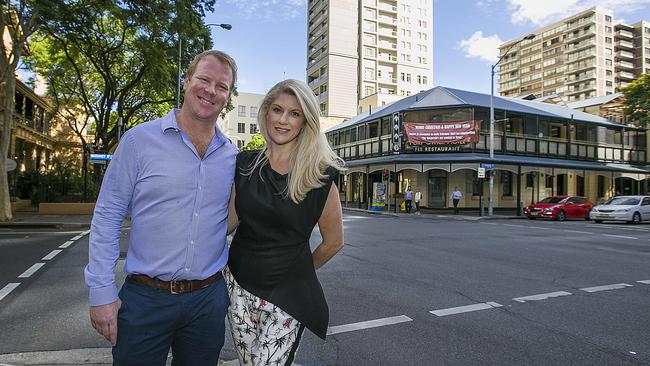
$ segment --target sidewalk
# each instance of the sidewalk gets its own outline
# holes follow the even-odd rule
[[[0,228],[28,228],[33,229],[62,228],[89,228],[90,226],[92,215],[43,215],[36,212],[14,212],[12,221],[6,222],[0,222]]]
[[[522,219],[526,216],[517,216],[517,209],[499,209],[494,211],[492,216],[488,216],[486,207],[482,216],[481,215],[479,209],[460,209],[458,214],[454,214],[453,208],[447,209],[422,209],[420,214],[416,214],[414,210],[410,213],[401,212],[395,213],[392,206],[390,212],[386,211],[374,211],[363,208],[351,207],[347,207],[343,204],[342,208],[344,211],[355,212],[359,212],[376,215],[382,215],[405,218],[409,217],[427,219],[442,219],[471,220],[512,219]]]

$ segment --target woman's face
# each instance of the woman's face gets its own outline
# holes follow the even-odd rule
[[[285,93],[280,93],[271,103],[266,115],[266,126],[269,137],[268,143],[277,146],[290,145],[295,143],[295,139],[297,138],[306,122],[305,117],[296,97]]]

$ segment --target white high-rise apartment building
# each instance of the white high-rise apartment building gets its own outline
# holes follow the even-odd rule
[[[238,96],[233,96],[232,101],[234,109],[227,113],[224,118],[219,118],[217,123],[222,132],[228,137],[240,148],[246,145],[251,139],[252,135],[259,131],[257,122],[258,110],[264,96],[263,94],[240,92]]]
[[[499,47],[502,60],[499,66],[499,94],[506,96],[526,96],[532,94],[538,97],[557,94],[565,101],[570,102],[611,94],[630,83],[642,73],[650,71],[650,25],[644,21],[630,25],[614,22],[613,11],[594,7],[532,32],[536,37],[531,40],[525,40],[510,48],[520,38],[506,42]],[[508,54],[503,54],[509,49]]]
[[[308,0],[307,82],[318,97],[323,116],[345,118],[352,117],[372,106],[378,106],[431,88],[433,75],[433,0]]]

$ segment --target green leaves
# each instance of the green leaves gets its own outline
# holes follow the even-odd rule
[[[650,123],[650,74],[648,73],[643,74],[637,79],[621,90],[625,97],[625,113],[629,121],[638,122],[643,126],[647,127]]]

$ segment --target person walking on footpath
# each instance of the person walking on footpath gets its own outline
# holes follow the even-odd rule
[[[454,188],[454,191],[452,192],[451,197],[453,204],[454,210],[454,214],[458,214],[459,213],[458,206],[459,202],[462,197],[462,194],[456,185]]]
[[[407,190],[405,193],[405,208],[407,213],[411,213],[413,196],[413,192],[410,186],[408,186]]]
[[[414,195],[414,201],[416,210],[416,214],[418,215],[422,214],[420,212],[420,203],[422,196],[422,195],[419,189],[417,189]]]
[[[234,190],[230,201],[229,232],[237,228],[230,247],[228,267],[225,272],[230,297],[229,322],[240,365],[292,365],[304,327],[325,340],[329,318],[329,311],[316,271],[332,258],[343,246],[342,210],[336,182],[343,163],[333,152],[320,128],[318,102],[310,88],[303,81],[285,80],[275,85],[263,99],[258,116],[258,125],[267,145],[259,151],[244,151],[238,155]],[[312,230],[318,224],[322,240],[312,253],[309,242]]]
[[[164,366],[171,346],[174,365],[216,365],[224,342],[225,314],[230,302],[222,272],[228,258],[226,236],[229,199],[234,179],[237,149],[216,125],[217,118],[226,104],[236,82],[237,70],[235,61],[225,52],[210,50],[197,55],[189,66],[183,85],[185,96],[182,107],[161,118],[138,125],[124,134],[105,174],[93,216],[89,244],[89,262],[85,269],[85,279],[90,291],[90,315],[92,326],[112,344],[113,365]],[[124,271],[127,277],[118,295],[114,272],[120,253],[121,225],[129,210],[131,215],[131,227]]]

